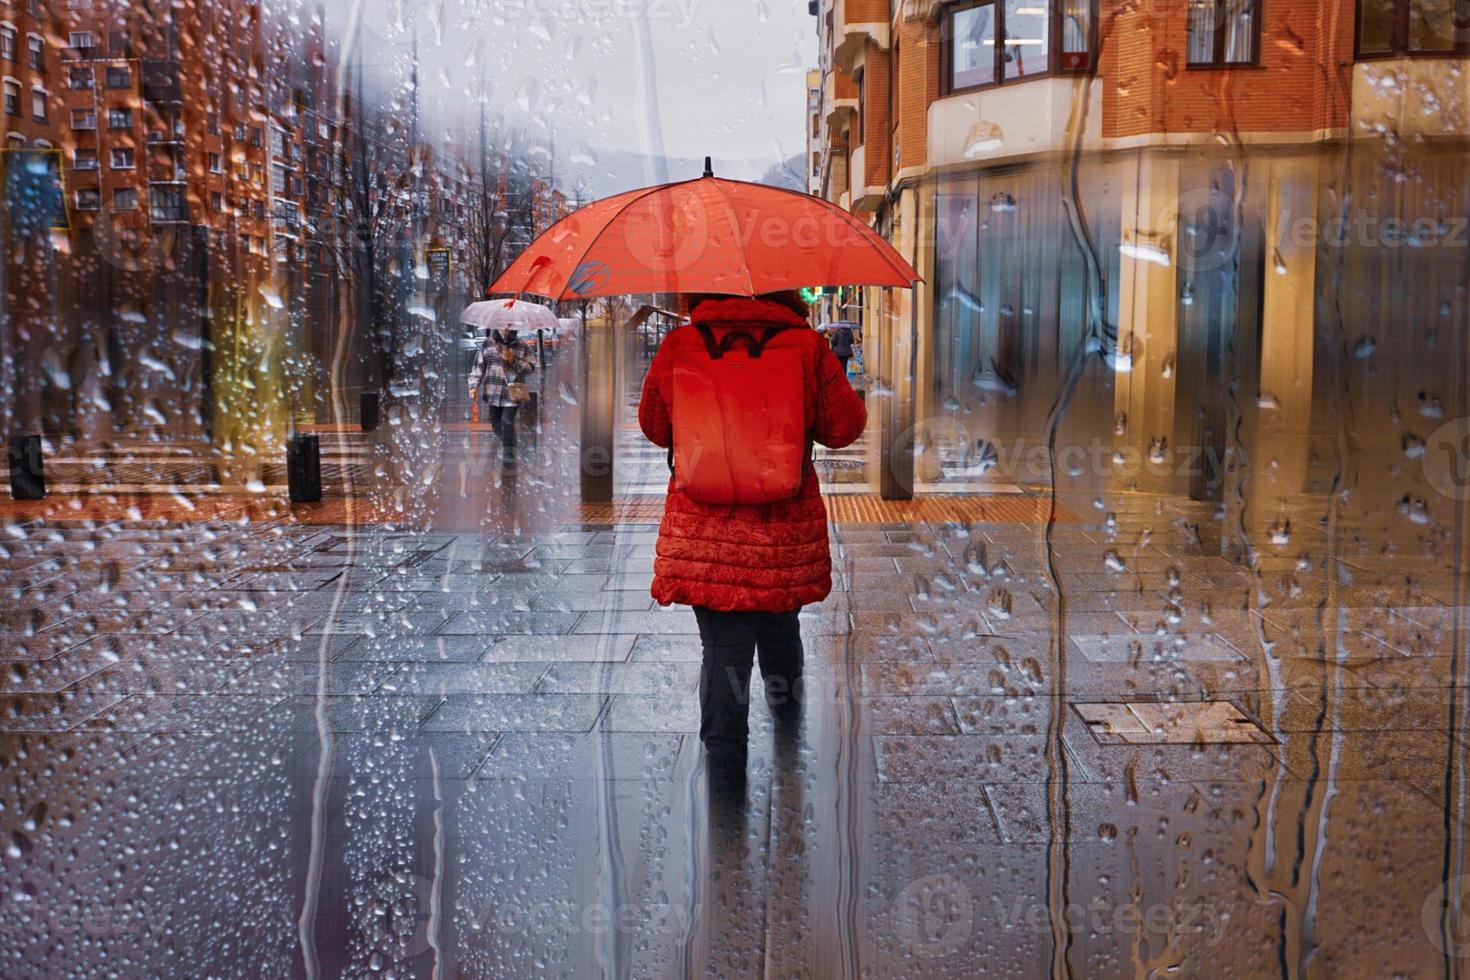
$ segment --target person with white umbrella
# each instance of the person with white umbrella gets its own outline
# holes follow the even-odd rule
[[[484,339],[468,382],[469,396],[472,402],[483,398],[488,408],[492,428],[501,441],[503,464],[509,468],[515,465],[516,430],[515,425],[520,405],[529,400],[530,394],[524,379],[536,369],[535,360],[522,336],[534,329],[555,329],[556,319],[548,307],[517,300],[492,300],[473,304],[461,315],[461,322],[480,328]]]

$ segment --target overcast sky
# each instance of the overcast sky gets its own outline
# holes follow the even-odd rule
[[[707,154],[715,156],[717,173],[746,178],[758,176],[769,166],[804,151],[805,72],[816,58],[815,23],[801,0],[326,0],[328,30],[341,37],[358,16],[365,30],[363,50],[370,77],[403,78],[411,57],[412,25],[417,25],[425,122],[443,131],[475,127],[477,93],[487,91],[492,109],[540,140],[555,137],[559,172],[570,191],[578,170],[596,197],[655,179],[697,176],[683,171]]]

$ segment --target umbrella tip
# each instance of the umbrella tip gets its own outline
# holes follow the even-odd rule
[[[714,175],[712,164],[712,158],[706,155],[704,165],[704,171],[703,176],[707,178],[713,177]]]

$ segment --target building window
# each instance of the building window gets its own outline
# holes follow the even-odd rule
[[[28,15],[34,18],[42,18],[44,15],[42,0],[27,0],[26,8]]]
[[[131,108],[108,108],[108,129],[131,129],[133,125],[133,117]]]
[[[45,50],[45,42],[39,35],[28,35],[28,63],[30,68],[36,71],[44,71],[45,62],[44,58]]]
[[[207,155],[209,173],[219,174],[223,172],[222,157],[220,153],[214,153],[212,152]]]
[[[217,113],[209,113],[207,116],[207,131],[209,135],[216,136],[220,136],[220,115]]]
[[[98,169],[98,157],[96,149],[79,149],[74,150],[74,169],[81,171],[94,171]]]
[[[76,130],[95,130],[97,121],[95,110],[89,108],[71,109],[71,129]]]
[[[68,73],[68,79],[69,87],[74,90],[83,90],[92,89],[94,84],[94,76],[93,69],[89,66],[82,67],[70,67]]]
[[[1412,54],[1437,54],[1470,53],[1470,17],[1462,14],[1457,25],[1456,0],[1359,0],[1357,22],[1357,53],[1359,57],[1390,56]]]
[[[1061,46],[1059,66],[1064,71],[1084,71],[1092,68],[1092,53],[1094,42],[1094,29],[1093,0],[1064,0],[1061,9]]]
[[[48,121],[47,105],[49,93],[40,88],[32,88],[32,113],[34,121],[43,122]]]
[[[12,63],[16,61],[16,32],[14,27],[0,27],[0,59]]]
[[[127,88],[131,87],[131,69],[126,66],[108,66],[105,71],[105,84],[107,88],[112,89]]]
[[[6,115],[17,116],[21,115],[20,102],[20,88],[19,83],[11,80],[5,80],[3,85],[4,91],[4,110]]]
[[[101,198],[99,190],[94,187],[76,190],[76,206],[79,211],[96,211],[100,209]]]
[[[163,222],[180,222],[186,220],[187,214],[184,199],[184,190],[181,186],[154,186],[150,188],[150,212],[153,220]]]
[[[112,169],[133,169],[135,165],[135,157],[134,150],[130,148],[112,148],[110,156],[110,165]]]
[[[211,192],[210,197],[210,208],[212,212],[219,213],[223,211],[223,200],[222,193],[218,192]]]
[[[1040,76],[1059,71],[1082,71],[1091,70],[1096,0],[971,0],[947,8],[944,21],[944,85],[947,93]]]
[[[234,127],[234,140],[241,141],[245,140],[247,129],[246,124],[237,122]]]
[[[117,55],[126,55],[130,53],[130,37],[127,31],[117,31],[115,30],[108,33],[110,53]]]
[[[113,194],[112,207],[114,211],[131,211],[137,209],[139,202],[138,191],[134,188],[117,188]]]
[[[261,127],[250,127],[249,142],[252,147],[261,147],[263,144],[263,132]]]
[[[1257,55],[1261,0],[1189,0],[1188,15],[1188,62],[1190,66],[1213,67],[1256,63]]]
[[[95,40],[94,35],[90,32],[80,31],[78,32],[71,32],[68,39],[69,47],[75,50],[82,51],[89,50],[95,46]]]

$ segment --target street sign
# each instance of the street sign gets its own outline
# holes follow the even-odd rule
[[[431,248],[426,251],[426,260],[431,284],[440,289],[448,289],[450,273],[450,251],[446,248]]]
[[[0,150],[0,164],[4,177],[4,197],[12,232],[33,234],[54,229],[65,229],[69,227],[65,198],[62,151],[54,148],[30,148],[13,147]]]

